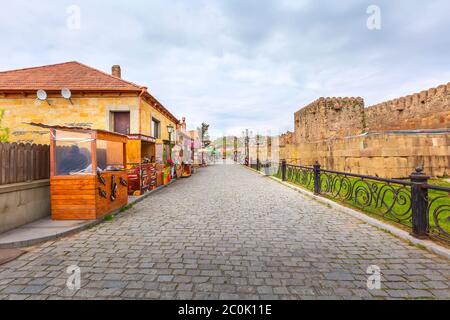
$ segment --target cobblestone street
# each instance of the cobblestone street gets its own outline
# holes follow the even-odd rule
[[[268,178],[236,165],[216,166],[201,169],[189,179],[184,179],[154,194],[110,222],[106,222],[71,237],[37,246],[16,260],[0,267],[0,299],[121,298],[168,299],[323,299],[450,298],[450,261],[410,245],[387,233],[308,198]],[[382,290],[368,290],[366,269],[371,265],[380,266],[382,273]],[[81,268],[81,289],[75,292],[66,288],[67,266],[76,265]]]

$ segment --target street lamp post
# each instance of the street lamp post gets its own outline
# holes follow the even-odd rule
[[[202,149],[201,158],[202,156],[202,165],[203,167],[205,163],[204,162],[204,135],[202,131],[201,143]]]
[[[168,150],[166,152],[166,161],[170,160],[168,159],[172,160],[172,155],[173,149],[172,151],[173,146],[175,143],[175,141],[173,141],[173,137],[172,135],[174,132],[174,126],[171,124],[170,123],[167,127],[168,137],[169,144],[168,145]],[[175,173],[171,172],[170,175],[172,177],[175,175],[173,174]],[[174,169],[172,168],[171,168],[171,171]]]
[[[234,162],[237,163],[238,147],[238,139],[235,135],[234,140]]]
[[[250,130],[246,129],[245,146],[245,156],[246,154],[245,160],[245,164],[248,166],[250,166],[249,159],[249,131]]]
[[[223,141],[222,158],[224,160],[226,160],[227,154],[227,141],[226,136],[223,137]]]
[[[172,124],[170,124],[167,126],[167,130],[169,135],[169,142],[172,142],[172,133],[174,132],[174,128]]]
[[[258,133],[256,136],[257,153],[257,171],[261,170],[260,169],[260,166],[259,153],[260,139],[259,141],[260,137]]]
[[[245,145],[245,133],[246,132],[242,131],[242,138],[243,136],[242,141],[243,142],[242,149],[243,149],[241,153],[242,154],[244,155],[244,165],[245,163],[245,158],[246,154]]]
[[[209,125],[205,123],[202,123],[201,128],[201,135],[202,153],[202,166],[205,166],[204,154],[204,150],[206,146],[205,144],[206,144],[205,138],[208,130],[209,129]]]

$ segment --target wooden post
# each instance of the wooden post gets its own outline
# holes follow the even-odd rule
[[[56,145],[55,141],[56,135],[56,130],[54,129],[50,129],[50,177],[56,176]]]
[[[91,162],[92,170],[92,174],[94,174],[94,176],[97,172],[97,160],[96,147],[97,135],[95,131],[94,130],[91,134],[92,141],[91,142],[91,156],[92,164]]]
[[[127,143],[123,143],[123,161],[124,169],[128,168],[127,167]],[[142,144],[142,141],[141,142]]]

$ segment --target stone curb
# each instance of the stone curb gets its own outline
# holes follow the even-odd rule
[[[18,191],[27,190],[42,187],[50,186],[50,180],[48,179],[45,179],[41,180],[34,180],[36,181],[17,183],[4,185],[0,185],[0,194],[8,193]]]
[[[79,226],[72,229],[50,235],[48,236],[31,239],[0,244],[0,249],[13,249],[29,247],[46,242],[51,240],[55,240],[70,236],[95,226],[105,221],[103,217],[96,220],[89,221]],[[153,190],[148,192],[142,196],[138,198],[131,201],[126,206],[116,210],[107,215],[116,216],[123,212],[123,208],[134,205],[141,202],[151,195],[169,186],[178,180],[171,180],[167,185],[163,185]]]
[[[318,201],[319,203],[328,205],[340,211],[350,215],[382,230],[387,231],[395,236],[413,244],[424,248],[428,251],[432,252],[442,257],[450,260],[450,249],[449,249],[429,240],[424,240],[418,239],[412,236],[407,232],[394,226],[371,217],[365,214],[344,206],[327,198],[315,195],[314,193],[283,181],[275,177],[266,175],[253,169],[247,168],[254,172],[258,173],[275,181],[285,186],[301,193]]]
[[[97,220],[93,220],[72,229],[50,235],[48,236],[31,239],[24,240],[11,242],[7,243],[0,243],[0,249],[13,249],[30,247],[41,243],[69,236],[77,233],[87,229],[101,223],[103,219],[99,219]]]

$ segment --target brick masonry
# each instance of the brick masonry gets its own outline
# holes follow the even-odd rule
[[[366,123],[368,131],[402,130],[421,129],[429,129],[450,128],[450,82],[448,84],[403,97],[372,106],[368,107],[365,112]]]
[[[49,95],[49,103],[37,100],[32,94],[23,97],[16,95],[0,97],[0,109],[4,112],[1,126],[8,129],[9,135],[8,142],[49,144],[49,131],[28,125],[27,123],[34,122],[52,125],[59,125],[89,127],[97,129],[112,130],[112,121],[111,112],[120,111],[130,111],[130,133],[140,133],[151,136],[151,117],[158,119],[161,123],[161,138],[156,142],[160,143],[164,140],[168,140],[168,132],[164,129],[170,124],[175,127],[175,123],[143,99],[139,99],[136,94],[97,94],[74,95],[70,102],[57,95]]]
[[[112,70],[114,74],[110,75],[98,70],[75,61],[65,63],[0,72],[0,141],[27,143],[45,144],[49,143],[48,130],[41,130],[26,124],[30,122],[43,123],[49,125],[60,125],[86,127],[113,131],[113,117],[112,112],[130,112],[130,134],[138,134],[151,135],[151,119],[155,118],[161,122],[161,137],[157,137],[157,144],[169,139],[167,129],[170,123],[174,128],[179,121],[171,113],[148,92],[147,88],[124,80],[120,78],[120,66],[113,66]],[[44,89],[48,95],[46,101],[41,101],[36,98],[37,89]],[[73,92],[70,100],[62,99],[61,92],[62,88],[68,88]]]
[[[296,164],[311,165],[318,160],[325,168],[390,178],[407,178],[417,166],[423,166],[427,174],[434,176],[444,176],[450,173],[450,105],[449,100],[450,84],[416,94],[366,108],[361,98],[321,98],[295,113],[295,131],[280,135],[280,158]],[[419,129],[429,130],[424,132],[410,132]],[[430,130],[439,130],[439,133]]]
[[[364,102],[362,98],[321,98],[295,113],[295,137],[297,141],[311,142],[329,138],[347,136],[358,134],[364,130],[363,126],[364,120]]]

